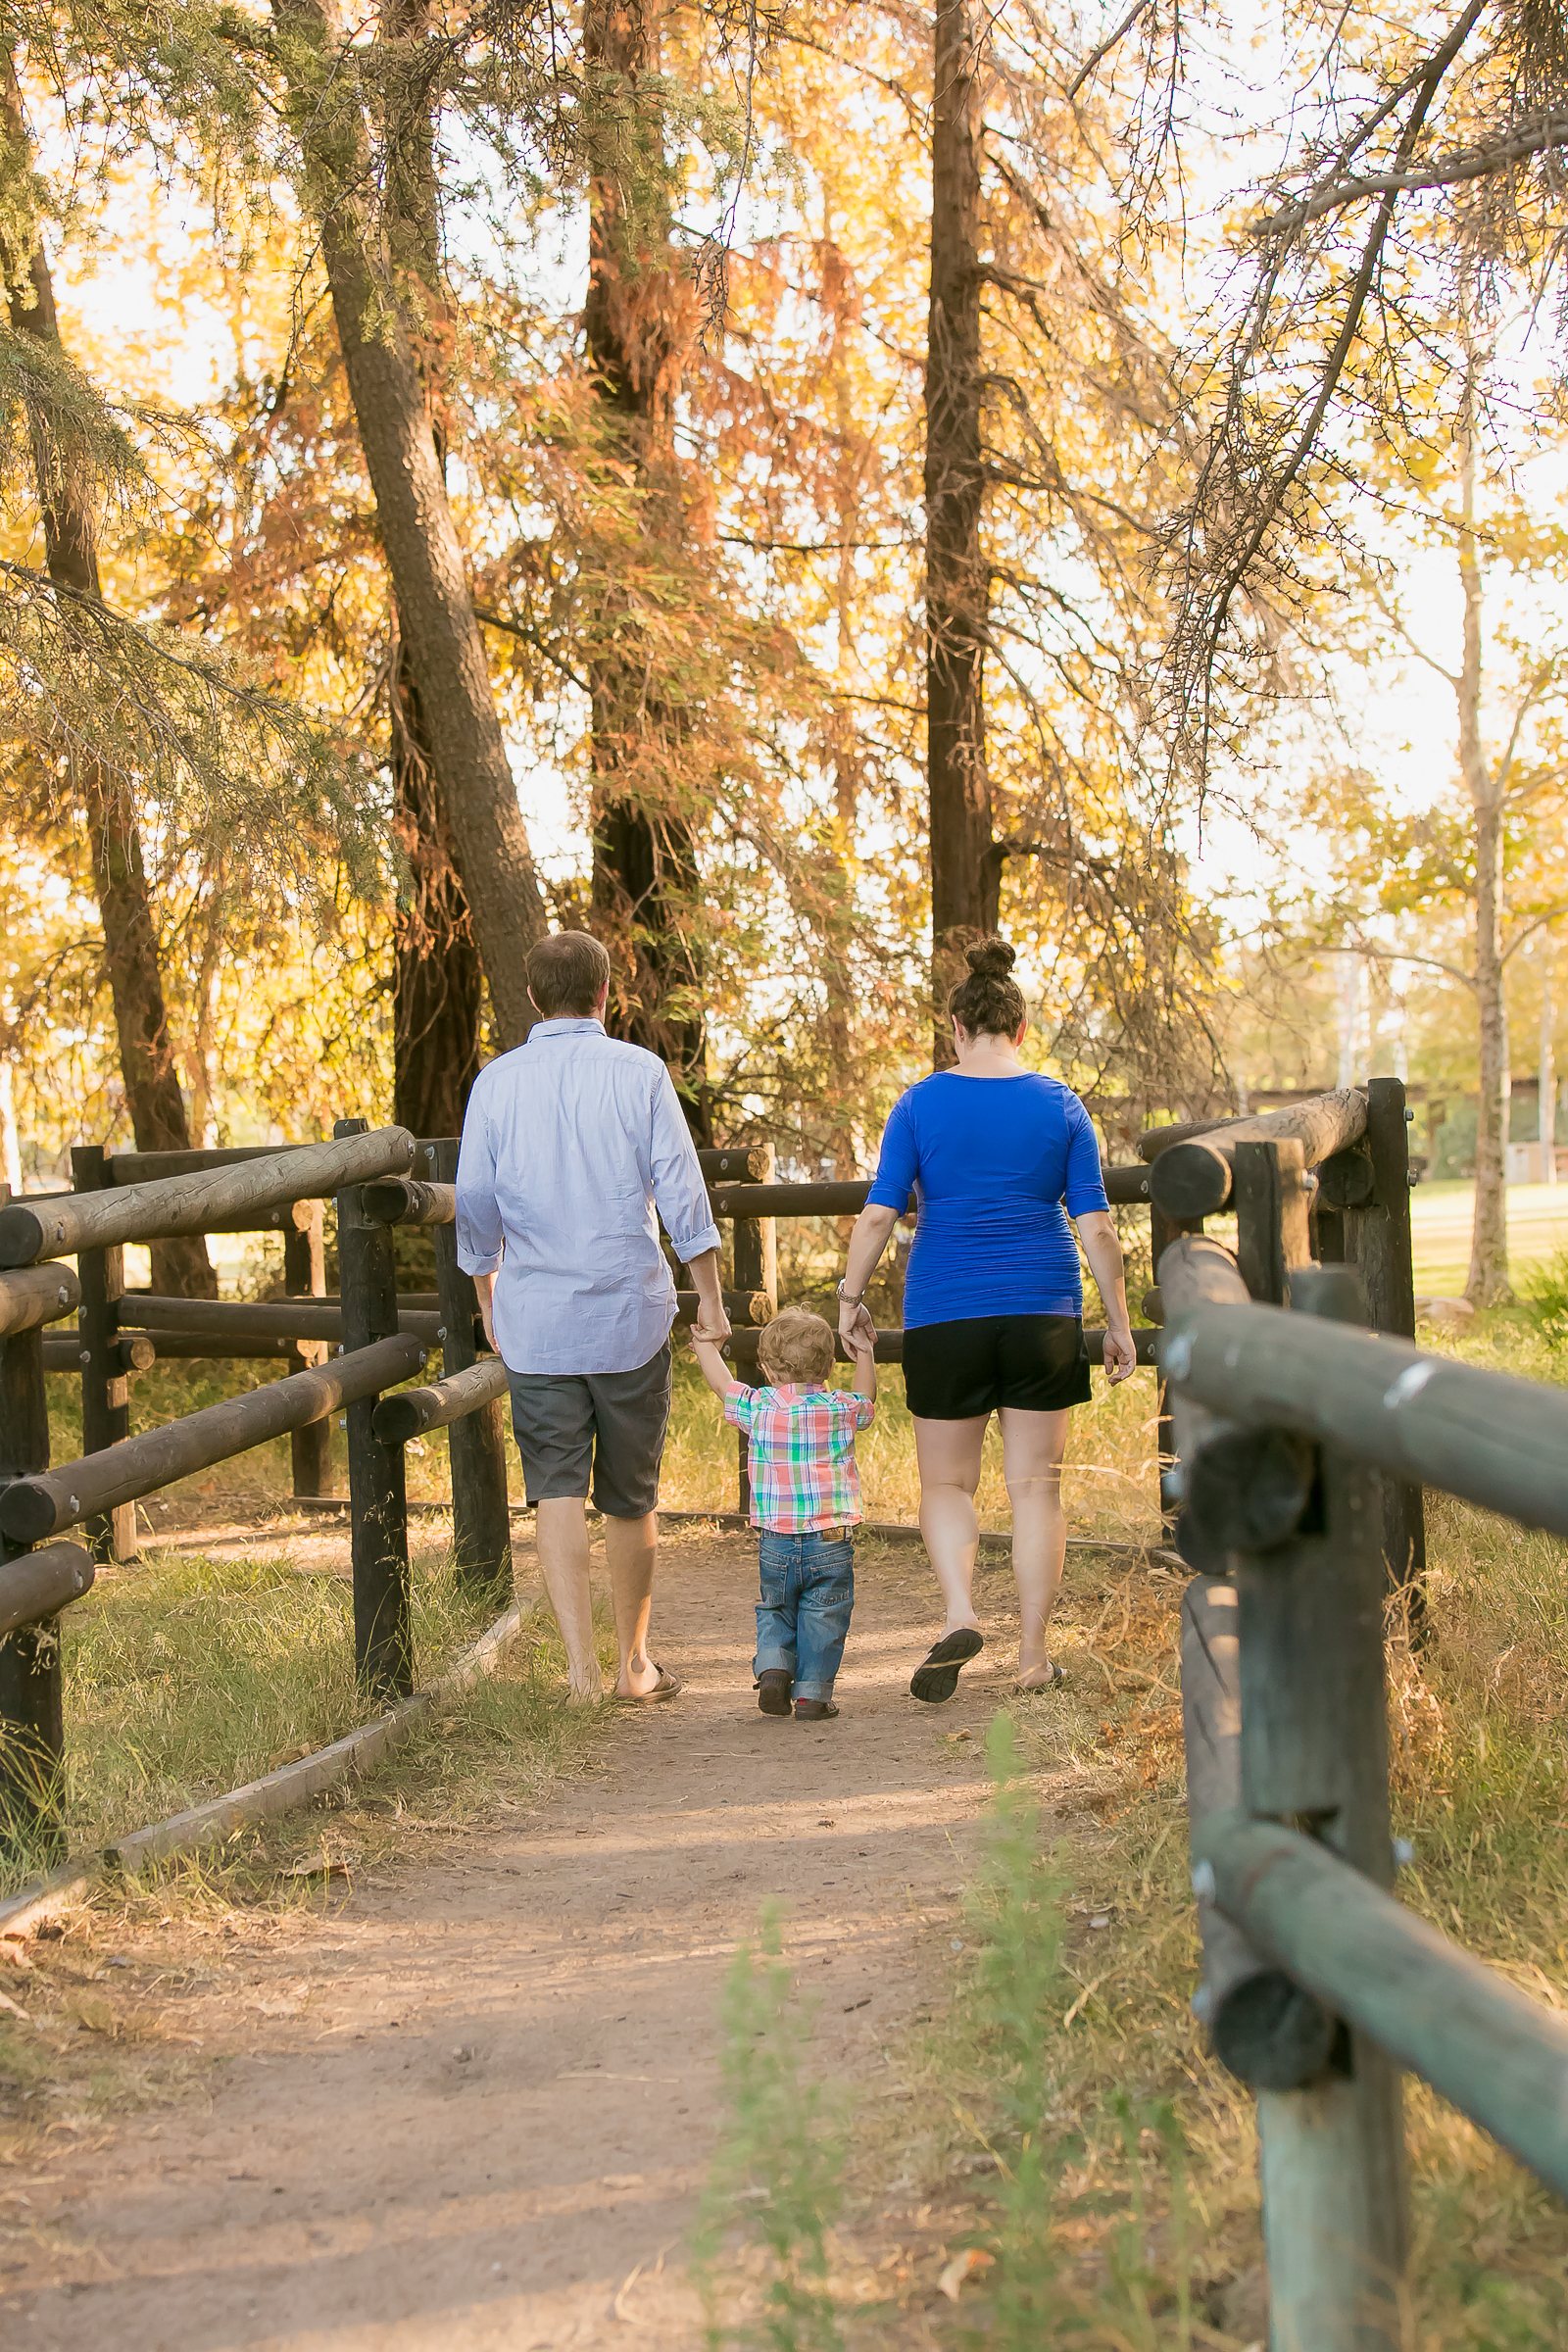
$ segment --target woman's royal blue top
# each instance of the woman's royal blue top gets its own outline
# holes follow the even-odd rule
[[[1083,1104],[1067,1087],[1040,1073],[982,1080],[944,1070],[919,1081],[901,1098],[888,1120],[869,1200],[904,1212],[911,1190],[918,1198],[918,1225],[905,1280],[905,1328],[968,1318],[1027,1314],[1081,1314],[1082,1295],[1078,1251],[1067,1218],[1107,1208],[1097,1137]]]

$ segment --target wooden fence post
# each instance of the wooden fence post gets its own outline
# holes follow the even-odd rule
[[[1297,1140],[1238,1142],[1233,1153],[1233,1199],[1238,1220],[1237,1267],[1253,1301],[1283,1306],[1287,1301],[1292,1271],[1311,1263],[1303,1146]]]
[[[347,1421],[357,1674],[372,1698],[383,1705],[410,1693],[415,1686],[404,1455],[401,1446],[383,1445],[373,1432],[374,1396],[347,1406]],[[336,1195],[338,1258],[344,1354],[398,1334],[398,1316],[392,1230],[364,1218],[356,1183]],[[368,1121],[350,1120],[335,1123],[333,1140],[368,1132]]]
[[[82,1452],[104,1450],[128,1436],[128,1384],[119,1356],[119,1303],[123,1292],[123,1250],[121,1245],[79,1251],[77,1263],[82,1298],[78,1315],[81,1360]],[[84,1532],[93,1560],[128,1563],[137,1556],[136,1506],[128,1503],[88,1521]],[[73,1188],[78,1193],[103,1191],[113,1184],[103,1147],[76,1147],[72,1150]]]
[[[1361,1277],[1369,1326],[1379,1335],[1414,1341],[1415,1322],[1405,1086],[1396,1077],[1369,1080],[1366,1141],[1374,1186],[1370,1202],[1346,1216],[1353,1235],[1353,1258]],[[1420,1486],[1385,1479],[1382,1494],[1383,1542],[1389,1592],[1402,1596],[1408,1609],[1411,1635],[1418,1640],[1425,1623],[1426,1547],[1423,1494]]]
[[[13,1846],[31,1855],[41,1845],[54,1856],[64,1849],[63,1799],[64,1741],[62,1670],[57,1616],[17,1627],[0,1642],[0,1849]],[[0,1487],[49,1467],[50,1447],[41,1325],[0,1340]],[[14,1559],[30,1547],[0,1540],[0,1561]],[[0,1203],[10,1195],[0,1185]]]
[[[1247,1812],[1305,1828],[1384,1889],[1392,1885],[1383,1633],[1384,1577],[1376,1478],[1347,1457],[1325,1447],[1319,1489],[1297,1535],[1267,1550],[1234,1557],[1239,1605],[1242,1788]],[[1342,2028],[1332,2062],[1320,2081],[1302,2089],[1259,2093],[1258,2120],[1272,2343],[1298,2352],[1389,2352],[1402,2341],[1398,2299],[1409,2240],[1400,2073],[1369,2038]],[[1298,1269],[1291,1282],[1295,1309],[1349,1321],[1355,1285],[1347,1269]]]
[[[291,1220],[284,1228],[284,1288],[287,1298],[325,1298],[322,1204],[318,1200],[308,1202],[309,1224],[303,1231]],[[331,1414],[291,1434],[292,1488],[295,1498],[316,1499],[332,1494],[331,1444]],[[326,1351],[323,1347],[300,1345],[290,1351],[289,1371],[296,1371],[321,1361]]]
[[[764,1291],[775,1310],[777,1305],[776,1219],[769,1216],[760,1218],[736,1218],[733,1229],[733,1285],[738,1293]],[[748,1441],[743,1430],[737,1433],[737,1512],[749,1517],[751,1498]],[[770,1143],[762,1147],[764,1161],[761,1169],[754,1174],[753,1181],[772,1183],[775,1178],[775,1147]]]
[[[449,1425],[455,1556],[460,1579],[481,1596],[501,1598],[513,1589],[513,1566],[505,1445],[504,1405],[499,1397]],[[458,1265],[456,1225],[452,1223],[432,1227],[443,1334],[443,1375],[467,1369],[479,1358],[473,1329],[479,1305],[473,1280]],[[414,1172],[443,1184],[455,1184],[461,1138],[444,1138],[425,1146],[426,1161]]]
[[[1175,1431],[1167,1386],[1162,1373],[1156,1374],[1156,1467],[1161,1517],[1168,1540],[1180,1512],[1179,1477]],[[1149,1208],[1151,1228],[1151,1279],[1157,1288],[1159,1281],[1159,1265],[1168,1246],[1183,1234],[1202,1234],[1203,1218],[1183,1219],[1170,1216],[1151,1198]]]

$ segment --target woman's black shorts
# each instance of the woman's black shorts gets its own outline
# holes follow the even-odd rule
[[[1058,1411],[1091,1400],[1090,1365],[1083,1351],[1082,1318],[1057,1314],[1021,1314],[951,1320],[905,1330],[903,1359],[907,1406],[913,1417],[937,1420],[966,1420],[1004,1407],[1041,1412]]]

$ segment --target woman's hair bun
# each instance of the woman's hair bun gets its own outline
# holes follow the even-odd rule
[[[1015,962],[1014,949],[1001,937],[992,936],[966,949],[966,960],[972,973],[988,977],[1004,978],[1011,970]]]

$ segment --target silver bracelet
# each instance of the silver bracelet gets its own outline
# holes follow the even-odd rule
[[[836,1286],[836,1293],[840,1299],[853,1305],[858,1305],[863,1302],[865,1295],[864,1291],[858,1295],[848,1294],[845,1283],[842,1278]]]

